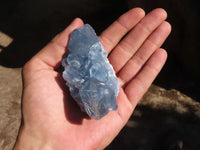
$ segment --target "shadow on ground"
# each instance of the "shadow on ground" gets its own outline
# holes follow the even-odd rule
[[[199,140],[200,136],[200,103],[197,102],[175,90],[165,90],[156,86],[152,86],[140,102],[136,108],[133,114],[126,125],[112,143],[106,150],[113,150],[117,149],[130,150],[134,149],[135,150],[198,150],[200,146]]]
[[[25,0],[27,1],[19,0],[17,1],[12,0],[8,1],[4,1],[0,6],[0,19],[1,21],[0,26],[0,30],[12,37],[14,40],[12,44],[8,47],[3,50],[0,54],[0,64],[9,67],[22,67],[26,61],[27,61],[47,43],[58,33],[64,29],[74,18],[79,17],[83,19],[85,23],[89,23],[96,29],[97,33],[99,33],[116,19],[120,15],[128,10],[128,7],[126,1],[120,0],[101,0],[93,1],[89,2],[88,0],[74,1],[64,0],[55,1],[43,0],[45,1],[33,0]]]
[[[155,110],[145,106],[138,106],[135,113],[142,113],[140,117],[136,114],[130,119],[128,123],[113,142],[106,150],[118,149],[129,150],[135,149],[136,150],[198,150],[200,146],[199,142],[200,134],[199,136],[200,130],[200,118],[192,114],[182,115],[175,112],[170,112],[159,110]]]

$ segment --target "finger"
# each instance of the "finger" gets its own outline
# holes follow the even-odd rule
[[[69,39],[70,33],[75,29],[83,25],[83,21],[81,19],[77,18],[64,30],[64,31],[59,34],[47,45],[37,54],[34,56],[32,60],[37,61],[37,63],[35,62],[36,65],[38,63],[40,64],[36,66],[38,67],[43,68],[53,69],[56,69],[60,64],[62,58],[67,49],[66,49]],[[36,68],[38,69],[40,68]]]
[[[135,8],[131,10],[130,10],[126,13],[121,16],[113,23],[103,32],[102,33],[99,37],[105,49],[109,53],[117,44],[126,33],[130,30],[144,17],[145,13],[141,8]]]
[[[144,17],[133,29],[118,45],[112,52],[109,57],[109,60],[111,64],[112,64],[115,71],[117,73],[127,62],[135,53],[140,47],[149,35],[166,19],[167,15],[166,11],[162,9],[155,9]]]
[[[159,73],[165,62],[167,57],[167,55],[166,51],[162,49],[159,49],[155,51],[150,58],[143,68],[138,74],[138,75],[133,78],[127,85],[125,88],[125,92],[128,97],[134,108],[140,99],[150,86],[153,81],[157,75]]]
[[[171,31],[171,25],[167,22],[164,21],[149,37],[144,43],[130,60],[124,66],[120,71],[118,74],[118,78],[120,78],[122,86],[134,77],[139,71],[152,54],[155,50],[159,49],[170,33]]]

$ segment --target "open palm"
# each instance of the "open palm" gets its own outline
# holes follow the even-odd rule
[[[90,119],[86,114],[80,111],[80,109],[71,97],[60,72],[55,71],[60,65],[62,57],[66,52],[70,34],[74,29],[83,25],[82,19],[75,19],[64,31],[59,34],[45,47],[37,54],[24,66],[23,73],[24,88],[23,93],[23,122],[15,149],[38,149],[54,149],[58,150],[69,149],[103,149],[113,140],[126,123],[139,100],[147,90],[159,72],[166,61],[167,53],[160,47],[163,43],[169,34],[171,29],[170,24],[165,21],[167,14],[163,9],[156,9],[145,16],[144,11],[138,7],[129,11],[123,15],[105,30],[99,37],[104,47],[109,52],[109,60],[115,71],[121,86],[119,94],[117,99],[118,107],[117,111],[111,111],[106,116],[99,120]]]

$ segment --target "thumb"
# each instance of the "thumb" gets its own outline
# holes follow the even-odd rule
[[[42,68],[37,68],[39,67],[41,67],[47,69],[56,69],[60,64],[62,58],[67,49],[66,49],[68,44],[69,38],[70,35],[73,30],[83,25],[84,24],[82,20],[79,18],[77,18],[72,21],[72,22],[67,28],[56,36],[39,52],[33,57],[31,61],[36,61],[38,62],[34,64],[38,67],[34,69],[40,69]],[[34,67],[33,63],[31,66]]]

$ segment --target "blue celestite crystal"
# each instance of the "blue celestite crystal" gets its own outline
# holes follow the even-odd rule
[[[117,109],[117,104],[116,100],[119,90],[119,84],[115,75],[115,73],[107,58],[108,54],[104,49],[98,37],[95,32],[89,24],[85,24],[85,25],[79,28],[74,30],[71,34],[69,43],[68,48],[68,52],[63,56],[62,64],[65,69],[63,73],[63,77],[67,82],[71,95],[79,105],[82,111],[84,111],[92,118],[97,120],[101,118],[106,115],[109,111]]]

